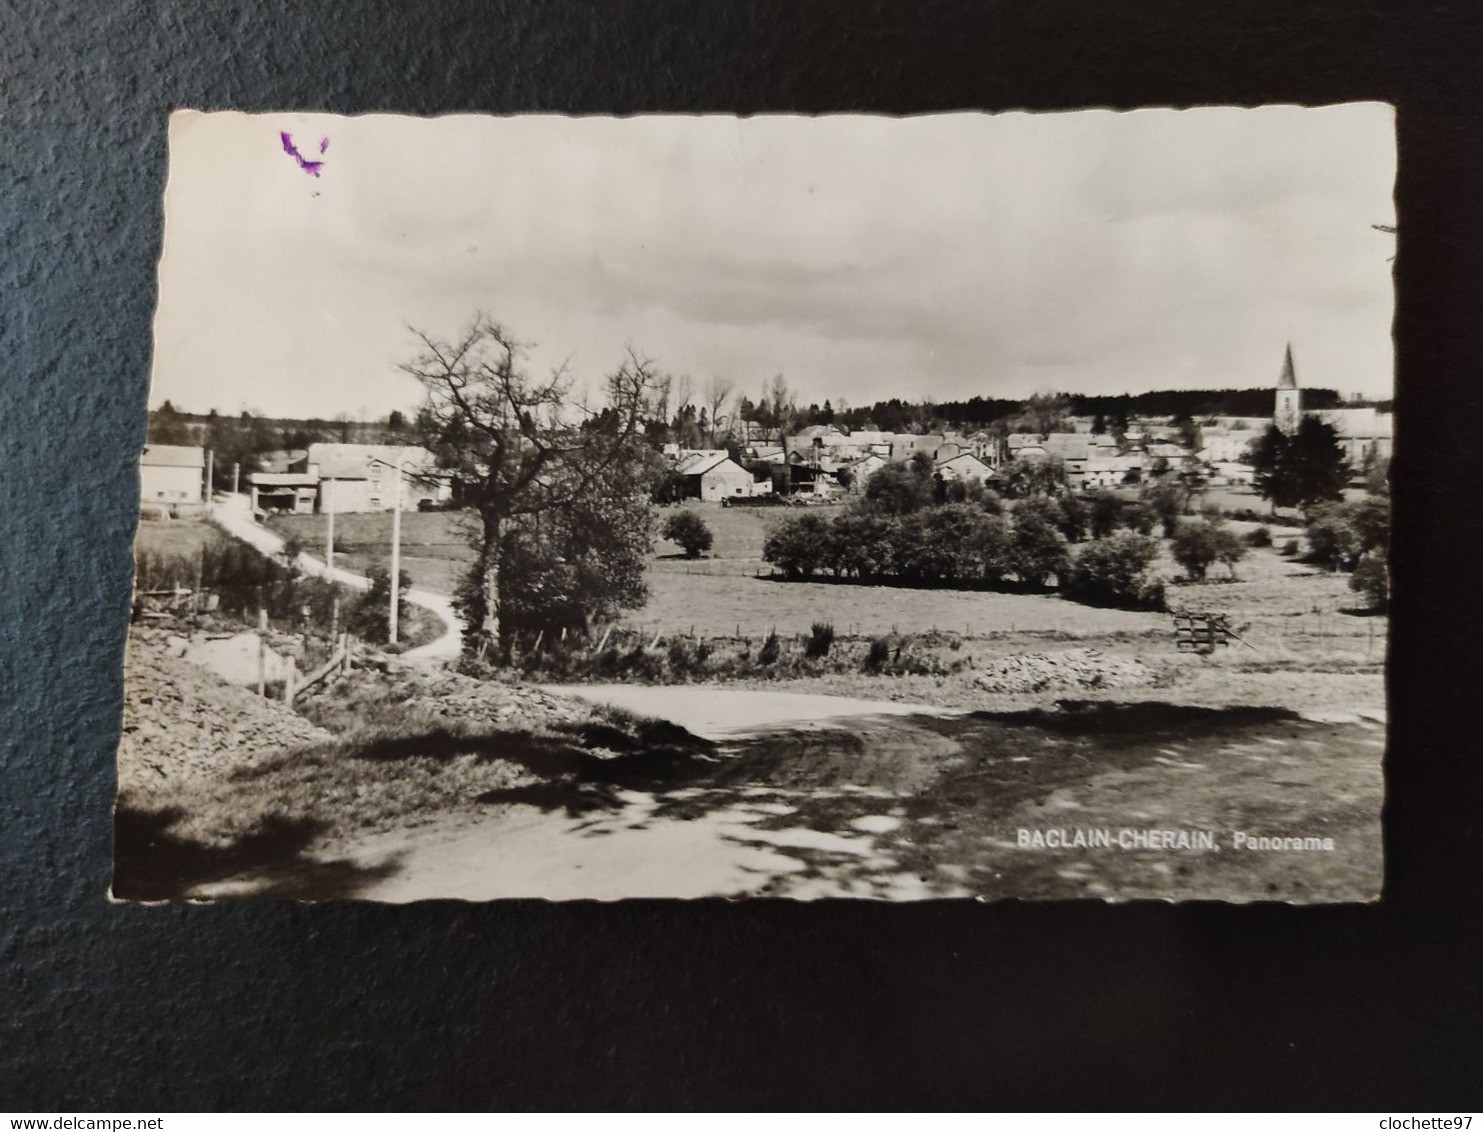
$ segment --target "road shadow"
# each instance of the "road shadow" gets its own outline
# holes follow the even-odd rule
[[[251,895],[310,901],[352,898],[365,886],[392,875],[398,869],[395,860],[368,867],[348,861],[316,859],[307,850],[324,829],[323,823],[312,820],[265,819],[257,829],[224,846],[207,845],[176,834],[172,828],[187,815],[177,807],[151,810],[122,805],[115,811],[113,897],[122,900],[149,902],[188,899],[201,887],[231,880],[248,886]]]

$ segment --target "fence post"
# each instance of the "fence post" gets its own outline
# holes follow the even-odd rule
[[[258,614],[258,639],[259,643],[258,656],[258,696],[264,696],[266,689],[266,650],[267,614],[265,608],[260,604]]]

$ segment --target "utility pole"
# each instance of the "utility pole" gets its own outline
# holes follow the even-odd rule
[[[207,510],[209,514],[212,499],[214,458],[214,450],[206,449],[206,463],[203,498]]]
[[[389,640],[394,646],[398,641],[398,622],[400,559],[400,538],[402,491],[402,458],[405,450],[399,450],[396,464],[393,470],[396,478],[393,514],[391,562],[389,629]]]
[[[334,481],[331,477],[327,482],[329,486],[326,511],[327,519],[326,550],[326,579],[333,582],[334,558],[334,538],[335,498]]]
[[[232,494],[235,496],[239,493],[240,462],[233,462]]]

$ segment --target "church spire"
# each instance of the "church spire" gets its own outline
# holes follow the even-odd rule
[[[1291,346],[1288,342],[1283,366],[1275,396],[1274,423],[1278,430],[1287,435],[1291,435],[1297,431],[1302,415],[1302,393],[1297,384]]]
[[[1290,341],[1287,345],[1284,363],[1278,385],[1278,389],[1298,389]]]

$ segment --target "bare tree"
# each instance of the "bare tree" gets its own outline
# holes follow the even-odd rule
[[[672,392],[673,407],[676,413],[682,412],[685,408],[693,403],[693,380],[688,374],[681,374],[673,379]]]
[[[710,446],[714,447],[716,437],[724,411],[731,399],[735,383],[730,379],[713,375],[706,380],[704,395],[704,406],[708,411],[710,431]]]
[[[479,519],[472,537],[483,579],[483,632],[499,640],[501,599],[500,566],[502,545],[512,523],[573,505],[600,486],[610,486],[614,477],[646,469],[648,451],[642,440],[643,420],[661,376],[652,362],[631,349],[621,366],[606,377],[605,402],[595,410],[572,397],[572,381],[563,367],[541,380],[530,375],[524,367],[524,348],[502,324],[480,313],[451,342],[414,329],[420,347],[415,357],[400,368],[422,384],[428,401],[419,419],[426,430],[425,442],[467,488]]]
[[[778,436],[779,446],[785,445],[785,437],[792,428],[796,415],[796,408],[793,395],[783,375],[779,372],[765,386],[764,398],[770,410]]]

